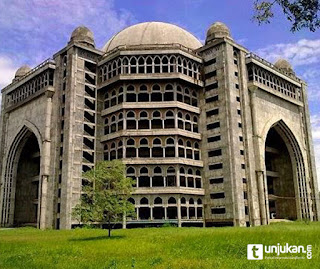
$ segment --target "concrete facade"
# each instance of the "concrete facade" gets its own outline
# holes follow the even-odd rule
[[[81,173],[92,168],[97,161],[120,159],[126,164],[128,176],[137,180],[130,201],[135,204],[137,215],[123,223],[124,227],[160,225],[168,221],[180,226],[252,226],[269,224],[273,219],[308,219],[314,221],[319,219],[318,191],[310,126],[306,83],[296,77],[289,63],[282,59],[273,65],[250,52],[232,39],[229,29],[222,23],[215,23],[209,27],[205,46],[185,30],[171,24],[151,22],[128,27],[109,40],[102,50],[96,49],[92,32],[87,27],[78,27],[72,34],[67,46],[34,69],[24,66],[19,69],[12,83],[2,90],[0,137],[0,226],[34,225],[40,228],[69,229],[78,223],[71,216],[72,209],[79,201],[84,180]]]

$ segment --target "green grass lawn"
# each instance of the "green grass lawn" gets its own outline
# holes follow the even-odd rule
[[[41,268],[138,268],[144,269],[149,268],[249,268],[320,268],[320,223],[312,223],[308,224],[296,222],[294,223],[281,223],[251,228],[169,228],[153,228],[118,230],[113,230],[111,239],[107,237],[107,230],[89,229],[78,229],[66,231],[47,230],[43,231],[31,228],[9,229],[0,229],[0,269],[15,268],[28,268],[32,269]],[[247,244],[257,244],[274,245],[278,243],[288,243],[292,245],[312,245],[313,258],[309,260],[276,260],[266,259],[259,261],[247,261]]]

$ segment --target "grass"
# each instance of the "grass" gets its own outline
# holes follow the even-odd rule
[[[47,269],[54,268],[139,268],[143,269],[152,268],[163,268],[184,269],[193,268],[197,269],[206,268],[296,268],[320,268],[320,223],[311,223],[295,222],[293,223],[281,223],[251,228],[238,228],[234,227],[222,228],[176,228],[172,227],[119,230],[113,230],[111,239],[107,237],[107,230],[89,229],[78,229],[65,231],[47,230],[43,231],[31,228],[7,229],[0,229],[0,269],[15,268],[28,268],[32,269],[43,268]],[[288,243],[292,245],[312,245],[313,259],[293,260],[286,259],[278,260],[266,259],[259,261],[248,261],[246,257],[247,244],[259,244],[272,245]]]

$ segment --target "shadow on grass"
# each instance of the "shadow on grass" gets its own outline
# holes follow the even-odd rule
[[[121,239],[126,237],[124,236],[114,236],[108,237],[108,235],[104,235],[104,236],[91,237],[77,238],[69,239],[69,241],[88,241],[105,240],[116,240]]]

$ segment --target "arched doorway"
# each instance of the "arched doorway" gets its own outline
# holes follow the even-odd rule
[[[269,207],[269,215],[270,219],[288,219],[293,220],[297,219],[296,199],[294,185],[293,171],[292,162],[287,147],[285,143],[274,127],[269,130],[266,141],[265,150],[265,155],[266,177]]]
[[[14,219],[13,226],[32,225],[36,226],[38,217],[39,189],[40,163],[40,152],[39,147],[36,136],[32,133],[27,140],[21,152],[18,163],[16,181],[15,198]]]
[[[13,141],[5,160],[5,171],[2,192],[1,210],[2,210],[0,217],[0,226],[21,226],[30,225],[37,226],[38,220],[39,201],[40,155],[39,139],[30,128],[24,126],[19,132]]]
[[[308,192],[306,169],[303,156],[299,144],[296,139],[294,134],[284,122],[281,120],[271,126],[265,140],[265,163],[266,173],[265,173],[267,201],[267,211],[270,219],[287,219],[291,220],[300,219],[312,219],[311,204],[311,198]]]

